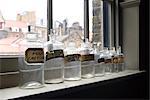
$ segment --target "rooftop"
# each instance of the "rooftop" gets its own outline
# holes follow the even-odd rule
[[[15,20],[6,20],[5,23],[5,27],[14,27],[23,28],[27,28],[27,26],[28,26],[26,22],[17,21]]]
[[[19,50],[19,48],[15,46],[12,45],[12,43],[16,41],[18,38],[19,37],[10,37],[2,39],[0,41],[0,55],[14,54],[18,54]]]

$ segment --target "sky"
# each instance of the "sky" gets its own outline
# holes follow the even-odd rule
[[[23,13],[25,11],[36,11],[37,21],[41,22],[40,21],[40,19],[44,19],[45,25],[47,22],[46,23],[47,17],[47,0],[0,0],[0,9],[3,15],[6,20],[16,20],[16,17],[17,13]],[[83,0],[53,0],[53,8],[54,12],[53,16],[54,20],[57,20],[61,22],[66,18],[68,19],[68,22],[70,26],[73,22],[78,21],[80,22],[81,26],[83,26],[84,8]]]
[[[79,24],[83,26],[84,12],[84,0],[53,0],[53,5],[54,3],[53,7],[54,13],[54,20],[57,19],[57,20],[62,22],[67,16],[68,22],[69,24],[74,23],[72,22],[78,21],[81,23]],[[60,13],[55,13],[55,12],[59,12]]]
[[[62,22],[66,17],[67,17],[69,25],[71,26],[73,22],[78,21],[83,28],[84,28],[84,0],[53,0],[54,6],[53,4],[54,16],[54,20],[57,20]],[[92,31],[92,0],[89,0],[89,23],[90,31]],[[55,13],[56,12],[58,13]]]
[[[37,20],[39,20],[43,18],[44,20],[48,19],[46,18],[47,12],[47,3],[46,5],[47,0],[0,0],[0,9],[2,13],[4,18],[6,19],[4,20],[16,20],[16,17],[17,13],[23,13],[25,11],[36,11]]]
[[[47,22],[47,0],[0,0],[0,9],[2,13],[5,20],[16,20],[16,17],[17,13],[23,13],[25,11],[36,11],[37,23],[38,24],[40,24],[40,20],[43,19],[46,26]],[[62,21],[67,18],[68,22],[68,26],[71,26],[73,22],[74,22],[78,21],[83,28],[84,26],[84,0],[53,0],[53,20],[56,20],[60,22],[64,22]],[[89,23],[90,21],[90,30],[92,30],[92,8],[88,9],[90,10]],[[90,3],[89,4],[90,8],[92,5],[92,0],[89,0]]]

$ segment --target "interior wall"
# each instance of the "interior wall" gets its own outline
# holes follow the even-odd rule
[[[138,0],[134,0],[134,2],[124,2],[120,5],[122,5],[123,27],[123,51],[125,55],[125,65],[126,65],[128,69],[139,69],[139,7],[138,2],[139,4]],[[130,0],[126,0],[128,1]]]

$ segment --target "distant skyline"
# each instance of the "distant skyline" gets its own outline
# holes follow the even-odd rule
[[[0,9],[2,13],[5,20],[16,20],[16,15],[19,13],[23,13],[25,11],[34,11],[36,12],[36,16],[37,24],[40,24],[40,20],[43,19],[46,26],[47,22],[47,0],[0,0]],[[82,27],[84,26],[84,0],[53,0],[53,19],[61,22],[65,19],[67,18],[68,20],[68,25],[70,26],[75,22],[79,22]],[[93,13],[90,13],[90,17],[91,15]],[[91,7],[91,2],[90,5]],[[91,19],[90,22],[91,24]]]

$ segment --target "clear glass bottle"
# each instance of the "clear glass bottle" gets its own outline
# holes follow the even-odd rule
[[[95,69],[95,76],[104,76],[105,74],[105,55],[103,53],[103,49],[102,51],[98,51],[100,52],[96,55],[99,56],[95,58],[96,62]]]
[[[95,41],[93,44],[93,49],[91,53],[92,54],[94,54],[94,59],[95,61],[94,65],[95,69],[94,67],[95,71],[95,76],[101,76],[100,73],[101,75],[101,70],[102,70],[99,62],[98,61],[100,54],[99,50],[98,49],[98,45]]]
[[[93,66],[95,62],[94,59],[94,54],[90,54],[91,50],[90,46],[89,45],[88,39],[86,39],[85,43],[83,43],[81,44],[81,48],[79,48],[79,54],[82,56],[80,57],[81,63],[81,77],[84,78],[90,78],[94,77],[94,70],[95,72],[94,66]]]
[[[75,43],[73,42],[69,42],[69,43],[68,47],[64,50],[65,60],[64,75],[64,79],[67,80],[80,80],[81,78],[81,68],[80,53],[79,55],[78,50],[75,46]]]
[[[104,50],[104,52],[103,52],[105,56],[105,73],[107,74],[111,74],[112,70],[112,55],[108,49],[108,48],[105,47]]]
[[[44,45],[42,41],[41,42],[39,38],[38,37],[38,33],[31,32],[31,26],[29,26],[28,29],[29,32],[26,33],[26,37],[23,41],[22,40],[19,44],[20,55],[18,61],[19,65],[20,77],[20,88],[27,89],[39,88],[44,86]]]
[[[64,54],[63,50],[64,48],[64,44],[56,40],[56,38],[55,34],[54,34],[52,29],[51,28],[52,42],[52,46],[50,41],[47,46],[46,58],[44,70],[45,74],[44,76],[45,78],[45,83],[60,83],[64,81]]]
[[[111,71],[112,73],[117,72],[118,72],[118,68],[117,65],[118,59],[117,54],[115,48],[116,47],[111,47],[110,49],[110,53],[108,54],[112,57],[112,61],[111,64],[112,62],[112,67]]]
[[[124,59],[124,55],[125,54],[121,53],[121,46],[119,46],[118,48],[117,46],[117,50],[118,60],[118,64],[117,62],[118,66],[117,64],[118,68],[119,73],[120,71],[124,71],[125,70]]]

